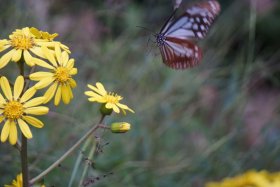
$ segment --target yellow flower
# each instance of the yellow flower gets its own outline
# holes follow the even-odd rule
[[[39,57],[46,59],[46,55],[44,53],[41,49],[42,46],[49,47],[47,48],[53,49],[57,45],[69,53],[70,53],[69,48],[59,42],[52,41],[56,36],[58,34],[52,34],[52,35],[46,32],[39,31],[37,30],[39,32],[40,36],[35,36],[30,30],[30,28],[26,27],[22,29],[18,29],[15,31],[10,35],[9,36],[9,40],[4,39],[0,41],[0,52],[5,51],[7,50],[6,54],[3,55],[0,59],[0,69],[4,67],[11,61],[17,62],[23,57],[26,64],[30,66],[34,66],[39,60],[39,64],[42,60]]]
[[[224,179],[220,182],[209,182],[204,186],[207,187],[254,187],[276,187],[280,186],[280,172],[274,173],[270,173],[266,171],[260,171],[258,172],[254,170],[252,170],[240,175],[230,178],[226,178]]]
[[[29,75],[30,79],[36,81],[40,81],[34,85],[36,89],[41,89],[46,87],[50,85],[50,86],[43,96],[46,98],[45,103],[49,102],[55,95],[54,104],[57,105],[60,103],[61,97],[64,104],[68,104],[73,98],[72,88],[76,88],[76,81],[71,77],[77,73],[77,68],[74,68],[74,59],[69,59],[69,55],[66,51],[61,52],[60,47],[56,46],[54,55],[48,48],[43,46],[42,50],[47,57],[51,64],[42,61],[36,65],[41,66],[50,70],[50,72],[44,72],[40,71]]]
[[[24,136],[29,139],[32,138],[32,134],[28,125],[29,124],[33,126],[38,128],[42,128],[44,124],[36,118],[29,115],[43,115],[48,113],[49,109],[44,106],[38,106],[45,101],[45,97],[39,97],[31,99],[34,95],[36,93],[36,89],[33,87],[30,88],[23,93],[24,81],[23,76],[18,76],[15,82],[14,87],[12,92],[9,82],[6,77],[2,76],[0,82],[1,88],[4,94],[5,98],[0,93],[0,123],[4,121],[4,125],[1,132],[1,142],[5,142],[9,136],[9,143],[13,145],[17,142],[17,129],[16,125],[19,125],[19,127]]]
[[[56,34],[58,33],[50,34],[47,32],[41,31],[36,28],[32,27],[31,29],[30,27],[30,32],[38,39],[45,39],[49,41],[54,41],[52,40],[58,36],[58,34]]]
[[[4,185],[4,187],[22,187],[23,185],[22,173],[20,173],[15,180],[13,180],[11,185]],[[39,185],[35,185],[37,186],[44,187],[46,186],[43,184]]]
[[[130,130],[131,125],[129,123],[125,122],[114,122],[116,123],[112,123],[111,126],[111,131],[114,133],[124,133]]]
[[[121,108],[124,114],[126,114],[125,110],[127,110],[133,113],[135,112],[126,105],[120,103],[120,99],[121,100],[124,98],[112,92],[107,92],[104,87],[100,82],[96,82],[96,87],[89,84],[88,83],[88,87],[93,91],[87,91],[86,90],[85,95],[89,96],[88,100],[91,102],[96,102],[105,104],[105,107],[108,109],[112,109],[115,111],[113,112],[119,113]]]
[[[22,183],[23,183],[22,178],[22,174],[21,172],[18,176],[17,174],[16,180],[13,180],[11,185],[6,185],[3,187],[22,187],[23,186]]]

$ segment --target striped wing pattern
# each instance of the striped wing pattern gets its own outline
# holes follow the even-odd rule
[[[209,29],[217,15],[218,15],[220,11],[220,7],[219,3],[215,0],[210,0],[208,1],[204,1],[187,8],[185,12],[178,18],[174,20],[170,18],[163,28],[162,28],[160,33],[156,35],[158,43],[164,63],[169,67],[175,69],[184,69],[196,66],[201,61],[202,57],[202,51],[197,45],[193,43],[193,40],[199,39],[203,39],[206,35],[208,33]]]
[[[202,52],[200,48],[199,47],[188,40],[184,40],[176,38],[168,38],[166,41],[165,45],[163,45],[160,49],[163,61],[168,67],[175,69],[185,69],[193,67],[199,64],[200,59],[201,60],[202,56]]]

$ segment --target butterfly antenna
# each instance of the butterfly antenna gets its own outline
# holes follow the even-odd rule
[[[147,43],[147,49],[146,47],[148,56],[151,52],[153,47],[154,46],[150,46],[149,44],[151,40],[152,42],[151,37],[149,37]]]
[[[147,31],[149,31],[149,32],[154,34],[154,30],[153,32],[152,30],[145,27],[139,26],[135,26],[142,29],[143,29]]]
[[[150,37],[150,35],[147,41],[146,47],[148,48],[150,40],[151,40]]]

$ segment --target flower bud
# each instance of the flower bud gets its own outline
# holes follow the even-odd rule
[[[116,123],[112,123],[111,126],[111,131],[114,133],[124,133],[130,130],[130,126],[131,126],[129,123],[125,122],[114,122]]]
[[[105,104],[102,104],[100,108],[100,110],[101,114],[105,116],[106,115],[111,115],[111,114],[113,110],[114,109],[109,109],[105,107]]]

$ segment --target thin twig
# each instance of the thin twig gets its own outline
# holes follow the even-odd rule
[[[55,168],[66,158],[84,141],[94,132],[98,129],[100,124],[98,124],[94,126],[82,137],[65,153],[56,161],[44,171],[40,174],[34,178],[30,180],[29,184],[31,185],[35,183],[46,175]],[[102,118],[101,122],[103,120]]]

